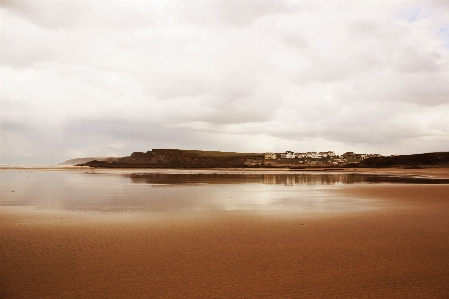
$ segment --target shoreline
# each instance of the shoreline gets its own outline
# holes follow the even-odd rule
[[[351,173],[383,175],[414,176],[420,176],[434,178],[449,178],[449,167],[430,167],[413,169],[409,168],[392,167],[388,168],[335,168],[335,169],[326,167],[320,168],[314,168],[314,167],[302,169],[278,168],[97,168],[81,166],[27,167],[0,167],[0,171],[15,170],[19,170],[30,171],[34,170],[45,171],[85,171],[97,172],[101,171],[116,172],[124,172],[128,173],[132,172],[147,173],[155,172],[180,173],[192,172],[195,173],[217,173],[230,173],[234,172],[243,173],[247,172],[254,173],[264,173],[268,174],[275,173],[292,174],[304,172],[306,173],[313,172]]]

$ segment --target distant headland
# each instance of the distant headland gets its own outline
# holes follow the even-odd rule
[[[396,167],[418,168],[423,167],[449,167],[449,152],[440,152],[406,155],[383,156],[379,154],[357,154],[353,152],[347,152],[341,155],[336,155],[333,151],[321,152],[306,152],[302,153],[289,151],[282,153],[246,153],[211,151],[170,149],[153,149],[152,151],[142,152],[134,152],[130,156],[118,157],[77,158],[65,161],[61,165],[85,166],[99,168],[262,168],[289,168],[293,169],[334,167],[369,167],[373,168]]]

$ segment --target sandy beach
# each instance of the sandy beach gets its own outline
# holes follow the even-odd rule
[[[347,197],[375,198],[379,209],[358,212],[315,214],[300,213],[288,215],[239,211],[186,212],[167,215],[157,214],[119,215],[48,211],[41,211],[24,207],[0,207],[0,298],[427,298],[449,298],[449,185],[382,185],[348,185],[335,191]]]

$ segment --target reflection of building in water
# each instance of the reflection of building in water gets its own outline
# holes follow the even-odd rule
[[[285,185],[294,185],[295,183],[295,176],[287,176],[286,178]]]
[[[296,182],[296,177],[295,175],[275,174],[264,174],[263,176],[263,180],[264,184],[275,184],[294,185]]]
[[[392,182],[410,182],[412,178],[406,178],[387,176],[383,176],[352,173],[315,173],[269,174],[240,174],[222,173],[208,174],[204,173],[188,174],[147,173],[136,173],[122,175],[130,178],[133,183],[160,184],[164,185],[181,184],[195,185],[198,184],[252,184],[256,183],[271,184],[280,184],[288,186],[297,185],[325,185],[346,184],[369,183]],[[438,180],[439,183],[449,183],[446,181]],[[420,178],[421,182],[424,179]]]
[[[351,184],[365,181],[362,175],[356,174],[296,174],[292,175],[280,174],[263,174],[263,180],[264,184],[272,184],[295,185],[322,185],[347,184]]]
[[[263,176],[263,180],[264,184],[275,184],[277,183],[276,176],[277,175],[269,174],[264,174]]]

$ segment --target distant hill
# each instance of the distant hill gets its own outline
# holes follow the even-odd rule
[[[449,166],[449,152],[435,152],[433,153],[429,153],[406,155],[391,156],[379,157],[374,157],[368,158],[360,162],[359,167],[390,167],[397,166],[404,167],[427,166]]]
[[[95,160],[77,164],[77,165],[82,166],[116,168],[219,168],[244,167],[250,161],[258,160],[262,164],[264,156],[263,154],[210,151],[190,150],[167,149],[153,149],[152,151],[142,152],[134,152],[129,156],[112,160]]]
[[[98,161],[113,161],[117,159],[119,159],[115,157],[87,157],[83,158],[78,158],[70,159],[58,164],[59,165],[74,165],[87,163],[91,161],[97,160]]]

